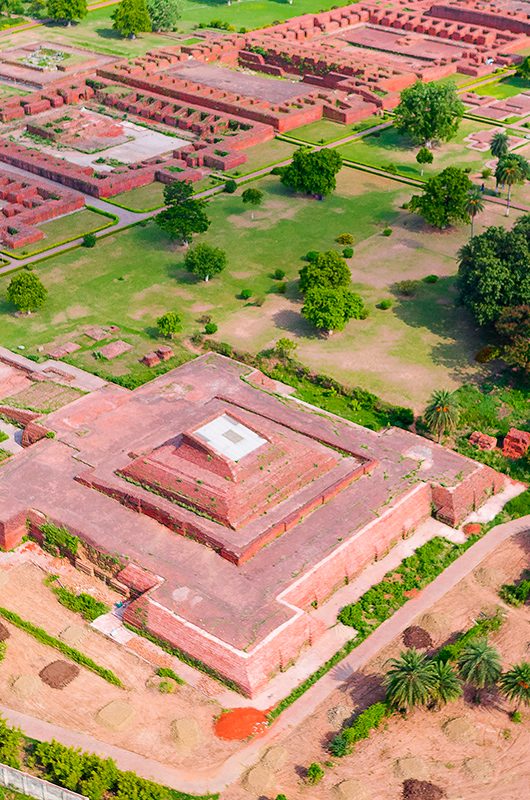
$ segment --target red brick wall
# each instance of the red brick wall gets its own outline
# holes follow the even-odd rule
[[[486,465],[478,465],[476,469],[464,479],[455,487],[432,486],[432,500],[437,512],[437,517],[450,525],[458,525],[466,516],[479,507],[492,494],[501,490],[506,480],[504,476]]]

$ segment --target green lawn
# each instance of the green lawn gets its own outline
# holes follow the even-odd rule
[[[29,92],[21,89],[19,87],[5,83],[0,83],[0,100],[6,99],[6,98],[14,96],[23,96],[29,94]]]
[[[422,177],[420,165],[415,160],[419,148],[411,142],[407,136],[399,134],[393,127],[368,135],[363,138],[339,147],[338,150],[344,158],[370,166],[386,169],[394,167],[398,174],[411,178],[424,180],[430,176],[437,173],[447,166],[468,167],[473,171],[479,171],[490,157],[489,152],[482,153],[468,147],[464,140],[469,134],[488,126],[483,123],[476,121],[464,119],[456,136],[449,142],[433,148],[434,160],[431,165],[426,165]]]
[[[254,171],[274,164],[290,158],[298,146],[279,139],[273,139],[264,143],[251,147],[244,151],[247,156],[247,161],[241,166],[231,170],[228,170],[225,174],[232,176],[240,176],[248,174]]]
[[[107,201],[137,212],[144,212],[163,207],[164,202],[163,191],[165,186],[161,183],[156,181],[152,183],[105,199],[107,199]],[[221,184],[223,181],[213,176],[208,176],[194,183],[194,191],[196,194]]]
[[[347,136],[356,130],[355,126],[351,125],[345,125],[326,119],[322,119],[315,122],[300,127],[290,131],[287,135],[312,144],[325,144]]]
[[[51,248],[57,245],[74,240],[88,233],[108,227],[116,223],[107,216],[97,211],[86,208],[43,224],[39,226],[45,235],[43,239],[33,244],[13,251],[3,250],[3,252],[15,257],[22,258]]]
[[[473,90],[475,94],[490,96],[500,100],[514,96],[530,89],[530,81],[522,79],[516,75],[510,75],[499,80],[480,86]],[[484,109],[484,113],[487,113],[487,109]]]

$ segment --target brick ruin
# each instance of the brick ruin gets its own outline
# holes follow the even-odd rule
[[[278,25],[248,33],[200,32],[197,43],[165,46],[131,61],[80,51],[68,67],[60,64],[49,70],[21,63],[20,49],[0,53],[0,75],[15,81],[21,68],[33,74],[33,84],[40,89],[27,97],[6,99],[0,103],[0,121],[40,131],[40,115],[65,105],[82,103],[95,110],[105,108],[111,117],[126,117],[157,130],[179,131],[189,142],[163,155],[125,164],[103,172],[12,142],[8,137],[0,138],[0,159],[95,197],[110,197],[156,181],[197,180],[209,170],[229,171],[247,162],[246,150],[279,134],[323,118],[351,124],[396,106],[400,91],[418,80],[436,80],[459,72],[477,78],[522,59],[516,52],[528,46],[529,25],[527,17],[512,0],[460,0],[433,4],[431,0],[397,0],[388,8],[373,2],[363,2],[329,11],[297,17]],[[492,101],[491,112],[501,118],[513,114],[514,102],[502,101],[497,109]]]
[[[0,543],[6,550],[17,545],[29,529],[38,539],[45,520],[64,527],[79,537],[83,547],[74,560],[78,568],[108,580],[126,596],[125,621],[204,662],[252,696],[277,672],[296,660],[302,648],[313,643],[326,627],[311,610],[434,513],[440,519],[455,526],[492,494],[503,488],[506,479],[495,471],[404,430],[392,428],[377,433],[273,393],[278,387],[252,368],[210,353],[184,365],[133,391],[105,383],[51,414],[23,419],[25,448],[3,464],[0,491]],[[17,369],[36,366],[15,355]],[[14,368],[5,350],[0,362]]]

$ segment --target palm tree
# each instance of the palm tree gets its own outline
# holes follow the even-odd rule
[[[426,656],[413,648],[402,652],[398,658],[389,660],[390,667],[384,678],[384,683],[386,687],[386,698],[388,703],[395,708],[408,710],[417,705],[424,705],[429,702],[435,682],[435,664]]]
[[[517,159],[510,156],[505,156],[499,160],[496,168],[495,175],[497,182],[503,186],[507,184],[508,188],[506,211],[506,216],[509,216],[511,197],[511,190],[513,185],[525,183],[526,173],[523,164]]]
[[[521,704],[530,705],[530,662],[522,662],[514,665],[508,670],[500,676],[499,682],[501,690],[506,697],[511,701],[516,702],[517,706]]]
[[[449,702],[456,700],[462,694],[462,686],[459,678],[451,664],[449,662],[435,661],[435,667],[434,674],[435,682],[431,692],[432,701],[437,708]]]
[[[440,440],[442,435],[446,432],[453,432],[457,427],[459,419],[459,405],[453,393],[446,390],[437,390],[432,394],[424,413],[424,419],[430,431]]]
[[[474,220],[476,215],[484,210],[484,202],[482,193],[478,187],[474,187],[470,191],[468,197],[466,210],[470,217],[471,221],[471,238],[474,234]]]
[[[498,651],[488,643],[487,638],[481,638],[470,642],[464,647],[458,660],[458,667],[461,678],[475,687],[477,700],[479,697],[479,690],[494,685],[501,675],[501,661]]]
[[[493,135],[490,145],[490,150],[493,156],[499,160],[508,154],[509,146],[509,135],[503,131],[499,131]]]

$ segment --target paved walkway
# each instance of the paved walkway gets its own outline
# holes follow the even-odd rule
[[[338,665],[328,673],[282,714],[269,730],[265,737],[251,741],[221,765],[210,768],[188,770],[171,767],[129,751],[102,742],[91,736],[61,727],[0,705],[0,712],[12,724],[18,725],[31,737],[47,740],[53,738],[67,745],[79,747],[106,757],[113,757],[121,769],[132,770],[145,777],[182,791],[198,794],[220,791],[237,780],[242,772],[254,764],[262,751],[287,735],[317,709],[337,688],[345,683],[408,627],[418,615],[426,612],[478,566],[482,561],[511,536],[530,530],[530,515],[494,528],[462,555],[415,598],[410,600]]]

